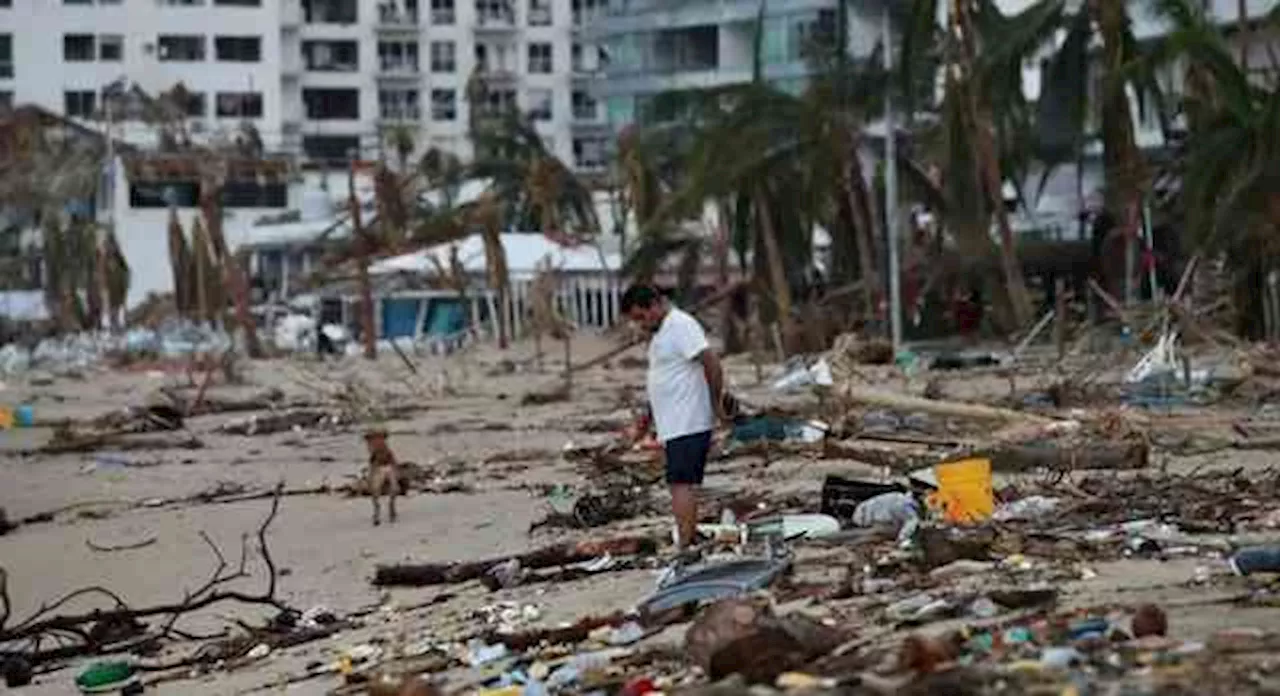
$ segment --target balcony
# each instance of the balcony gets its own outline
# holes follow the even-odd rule
[[[378,8],[378,20],[375,28],[381,32],[417,32],[419,25],[419,13],[415,10],[408,10],[391,5],[383,5]]]
[[[385,109],[381,112],[378,120],[381,124],[388,125],[394,125],[410,123],[416,123],[422,120],[422,110],[417,106],[408,105],[395,108]]]
[[[488,84],[503,84],[512,82],[518,80],[518,73],[514,68],[503,65],[492,66],[484,64],[478,64],[476,68],[477,78]]]
[[[527,19],[529,26],[548,26],[552,25],[553,19],[552,10],[546,6],[541,6],[537,7],[530,7],[528,12]]]
[[[479,31],[490,32],[514,32],[517,28],[514,8],[509,4],[501,2],[486,2],[477,4],[476,10],[475,29]]]
[[[572,111],[572,121],[575,126],[580,125],[595,125],[604,123],[603,114],[603,110],[599,103],[574,103]]]
[[[418,65],[409,61],[397,60],[381,60],[378,68],[377,79],[385,81],[407,81],[416,82],[420,80],[422,74]]]

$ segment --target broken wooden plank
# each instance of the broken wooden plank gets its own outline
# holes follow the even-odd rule
[[[377,567],[372,582],[375,586],[408,586],[412,587],[459,583],[480,578],[497,565],[517,559],[522,569],[549,568],[588,561],[607,554],[618,556],[654,554],[658,543],[650,537],[629,536],[596,542],[563,543],[541,548],[521,555],[508,556],[473,562],[383,565]]]
[[[1149,465],[1149,446],[1144,441],[1092,443],[1076,446],[1042,445],[1023,445],[1002,447],[984,454],[992,460],[992,471],[1006,473],[1021,473],[1039,470],[1071,471],[1076,470],[1129,470],[1145,468]]]
[[[1149,447],[1144,441],[1092,443],[1079,445],[1061,445],[1054,443],[1003,446],[973,449],[970,456],[991,458],[993,473],[1023,473],[1041,470],[1069,471],[1074,470],[1133,470],[1147,467],[1149,463]],[[955,452],[942,452],[930,450],[865,446],[849,443],[827,442],[822,449],[824,458],[853,460],[899,472],[911,471],[955,458]]]
[[[846,384],[841,390],[842,397],[850,402],[894,410],[912,412],[920,412],[942,417],[967,418],[971,419],[1010,422],[1041,423],[1047,424],[1055,421],[1038,415],[1002,408],[958,402],[935,400],[851,384]]]

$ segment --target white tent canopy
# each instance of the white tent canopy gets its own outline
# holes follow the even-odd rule
[[[513,280],[529,279],[535,275],[540,264],[547,260],[553,268],[563,272],[578,273],[601,273],[619,270],[622,261],[618,254],[602,254],[593,246],[564,247],[537,233],[502,233],[501,238],[506,254],[509,273]],[[438,267],[449,269],[451,248],[456,246],[459,261],[468,275],[482,275],[486,272],[487,264],[483,240],[481,234],[473,234],[457,242],[440,245],[383,260],[370,267],[372,274],[385,274],[401,272],[418,273],[435,273]]]

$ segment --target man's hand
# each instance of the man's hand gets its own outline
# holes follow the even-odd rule
[[[722,393],[714,402],[714,410],[716,418],[719,424],[724,425],[730,423],[731,419],[725,406],[725,397]]]

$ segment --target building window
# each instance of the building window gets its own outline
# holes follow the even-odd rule
[[[553,20],[551,3],[550,0],[529,0],[528,21],[529,26],[547,26],[551,25]]]
[[[205,60],[205,40],[203,36],[195,35],[161,35],[158,39],[158,56],[160,61],[173,62],[198,62]]]
[[[452,73],[456,71],[456,44],[452,41],[433,41],[430,46],[431,71],[434,73]]]
[[[307,158],[316,161],[347,162],[353,154],[358,157],[360,148],[360,141],[358,136],[303,136],[303,152]]]
[[[433,121],[448,122],[456,121],[457,115],[457,92],[452,89],[432,89],[431,94],[431,115]]]
[[[121,62],[123,59],[123,36],[119,35],[102,35],[98,37],[98,44],[99,60],[105,62]]]
[[[194,118],[201,118],[205,116],[207,112],[207,97],[205,93],[201,92],[188,92],[189,98],[185,107],[184,112],[187,117]]]
[[[219,92],[216,96],[216,116],[222,118],[261,118],[263,114],[263,105],[262,94],[258,92]]]
[[[64,91],[64,111],[67,116],[81,118],[92,118],[96,110],[96,93],[90,90]]]
[[[607,7],[607,0],[572,0],[571,8],[572,12],[572,24],[576,27],[582,27],[592,24],[596,19],[604,13]]]
[[[94,61],[96,57],[95,42],[94,34],[65,34],[63,42],[64,62],[87,62]]]
[[[411,72],[415,73],[419,71],[419,49],[417,41],[379,41],[378,48],[380,67],[383,72]]]
[[[397,25],[416,25],[418,21],[417,3],[410,1],[406,7],[401,7],[392,1],[379,4],[378,9],[380,22],[384,24]]]
[[[0,112],[10,111],[13,107],[13,92],[8,90],[2,90],[0,93]]]
[[[227,208],[288,208],[287,184],[281,183],[260,183],[253,181],[229,181],[224,184],[221,197],[221,204]]]
[[[168,181],[161,183],[131,184],[129,188],[130,208],[167,208],[171,205],[180,208],[192,208],[198,206],[200,190],[199,183],[194,181]]]
[[[584,169],[597,169],[603,167],[606,163],[606,141],[601,138],[575,138],[572,143],[575,166]]]
[[[12,7],[12,0],[0,0],[0,9],[6,9]]]
[[[214,40],[216,60],[224,62],[248,62],[255,63],[261,61],[261,38],[257,36],[217,36]]]
[[[381,118],[392,120],[417,121],[421,118],[419,91],[415,90],[379,90],[379,108]]]
[[[12,78],[14,74],[12,39],[12,35],[8,34],[0,34],[0,78]]]
[[[358,20],[358,0],[302,0],[304,19],[306,23],[356,24]]]
[[[359,68],[358,53],[358,43],[354,41],[334,41],[312,40],[303,42],[302,51],[307,70],[321,72],[357,72]]]
[[[307,118],[313,120],[358,120],[360,116],[358,89],[303,89],[303,99]]]
[[[553,117],[553,92],[548,89],[533,89],[528,91],[528,113],[530,118],[536,121],[550,121]]]
[[[484,117],[500,117],[517,109],[515,90],[505,89],[496,89],[487,91],[480,115]]]
[[[456,20],[455,0],[431,0],[431,20],[432,24],[443,26],[448,25],[453,25]]]
[[[571,97],[573,118],[579,121],[593,121],[598,118],[599,108],[598,102],[591,94],[584,90],[574,90]]]
[[[510,0],[476,0],[476,12],[477,20],[480,25],[493,24],[503,24],[507,25],[514,24],[515,18],[514,9]]]
[[[553,71],[552,48],[552,43],[535,42],[528,45],[528,73],[533,74],[551,74]]]

